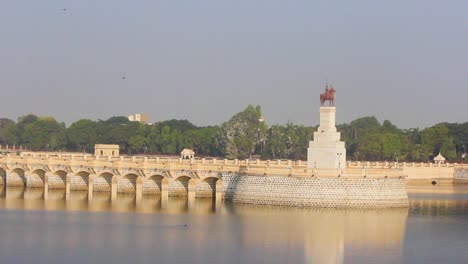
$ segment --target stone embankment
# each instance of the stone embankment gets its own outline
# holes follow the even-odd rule
[[[360,208],[364,209],[375,208],[408,207],[408,198],[405,184],[403,179],[393,178],[347,178],[343,177],[317,178],[299,178],[279,176],[262,177],[258,176],[251,176],[247,177],[236,174],[223,174],[223,183],[225,198],[237,202],[253,204],[289,206],[296,207],[352,208]]]
[[[454,176],[453,183],[456,184],[468,184],[468,165],[461,165],[463,166],[458,166],[454,171]]]

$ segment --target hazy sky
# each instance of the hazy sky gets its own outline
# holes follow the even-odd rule
[[[468,122],[468,1],[434,0],[331,1],[257,0],[178,0],[159,1],[153,0],[2,0],[0,6],[0,117],[16,118],[27,113],[52,116],[68,124],[81,118],[105,119],[111,116],[147,112],[152,122],[170,119],[187,119],[198,125],[217,125],[251,104],[261,105],[268,124],[291,122],[306,125],[318,124],[319,96],[327,80],[336,86],[337,123],[349,122],[359,117],[374,115],[381,121],[387,118],[402,128],[431,126],[440,121]]]

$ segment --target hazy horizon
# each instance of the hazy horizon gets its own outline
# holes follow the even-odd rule
[[[389,120],[400,128],[426,128],[441,122],[459,123],[468,121],[466,109],[468,94],[468,21],[466,1],[347,1],[339,4],[326,1],[214,1],[131,1],[53,0],[48,2],[28,1],[9,1],[0,8],[0,45],[1,97],[0,116],[14,119],[30,113],[42,116],[51,116],[68,124],[82,118],[95,120],[138,113],[148,113],[151,122],[173,119],[186,119],[198,126],[219,125],[250,104],[261,105],[267,124],[294,124],[313,126],[319,122],[319,96],[327,81],[336,87],[337,124],[346,123],[363,116],[374,116],[380,121]]]

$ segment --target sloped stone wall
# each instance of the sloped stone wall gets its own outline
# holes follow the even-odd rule
[[[7,186],[21,187],[26,186],[26,177],[25,175],[21,175],[17,173],[10,173],[6,175]]]
[[[188,182],[189,178],[184,178],[180,179],[170,179],[169,182],[169,196],[187,196],[188,194]]]
[[[111,191],[112,177],[110,176],[104,176],[102,177],[98,177],[94,178],[93,190],[96,192],[109,192]]]
[[[87,176],[83,176],[77,175],[72,177],[71,177],[70,181],[71,185],[71,187],[70,187],[72,191],[86,191],[88,188],[89,181],[89,177]]]
[[[216,185],[216,181],[214,180],[208,180],[204,181],[198,181],[196,187],[196,192],[195,190],[196,196],[197,197],[211,197],[215,195]]]
[[[118,186],[118,192],[121,193],[135,193],[136,179],[137,178],[121,178],[123,179],[119,179]]]
[[[27,180],[26,181],[26,187],[30,188],[34,188],[43,187],[44,185],[44,175],[30,174],[26,174],[25,176]]]
[[[226,199],[236,202],[266,205],[273,205],[303,207],[351,208],[375,208],[408,207],[408,197],[404,180],[395,178],[383,179],[367,179],[361,178],[357,179],[335,178],[296,178],[280,176],[270,176],[266,177],[258,176],[241,176],[230,174],[223,174],[223,186]]]
[[[142,185],[142,190],[144,194],[160,194],[161,192],[161,179],[156,180],[152,179],[144,179]]]
[[[52,189],[55,188],[65,188],[66,180],[66,175],[58,176],[60,175],[50,175],[48,178],[48,187]]]

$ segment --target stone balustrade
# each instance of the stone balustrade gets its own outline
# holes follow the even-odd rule
[[[442,163],[420,162],[383,162],[375,161],[377,162],[363,161],[348,161],[346,165],[348,167],[381,168],[394,168],[417,167],[423,168],[436,167],[457,167],[462,166],[462,164],[450,163]]]

